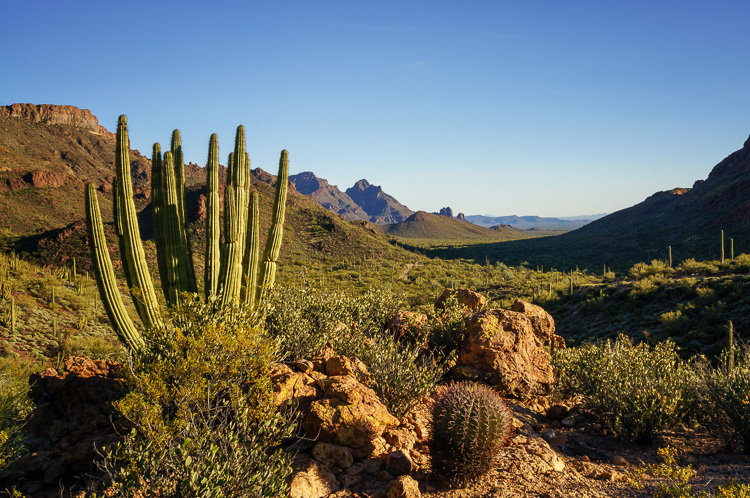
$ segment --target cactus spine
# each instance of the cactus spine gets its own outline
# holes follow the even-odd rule
[[[204,293],[207,301],[217,296],[220,265],[220,240],[219,183],[219,171],[218,138],[216,134],[212,134],[210,139],[208,160],[207,164],[206,239],[204,279]]]
[[[11,333],[14,334],[16,333],[16,325],[17,315],[16,310],[15,297],[11,295],[10,302],[11,300],[10,313],[10,325]]]
[[[192,292],[189,286],[187,252],[183,242],[179,211],[178,191],[172,153],[166,152],[163,159],[164,201],[163,207],[165,247],[168,290],[168,299],[169,305],[179,305],[179,293],[184,292]]]
[[[283,149],[280,156],[275,197],[273,207],[272,220],[265,246],[261,271],[260,282],[258,288],[256,299],[260,299],[273,287],[275,280],[276,265],[279,256],[283,233],[283,226],[285,218],[285,213],[286,199],[288,191],[288,151]]]
[[[93,183],[88,183],[86,191],[86,214],[89,242],[99,290],[105,310],[114,329],[121,341],[133,350],[140,350],[144,345],[143,339],[136,329],[126,311],[117,286],[114,271],[107,247],[95,188]]]

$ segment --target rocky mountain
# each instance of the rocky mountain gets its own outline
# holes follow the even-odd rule
[[[414,212],[383,191],[381,187],[370,184],[367,180],[363,179],[356,182],[354,186],[346,190],[346,194],[367,213],[373,223],[380,223],[389,224],[402,222]]]
[[[345,193],[340,191],[337,186],[329,184],[327,180],[317,177],[313,172],[305,172],[295,175],[290,175],[290,181],[300,193],[309,195],[323,207],[338,214],[347,220],[360,220],[371,221],[370,216]]]

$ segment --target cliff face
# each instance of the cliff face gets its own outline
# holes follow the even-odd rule
[[[4,107],[0,107],[0,114],[10,117],[23,118],[33,122],[52,125],[70,125],[100,134],[107,135],[114,135],[99,124],[98,120],[90,110],[67,105],[56,105],[44,104],[38,105],[32,104],[16,103]]]

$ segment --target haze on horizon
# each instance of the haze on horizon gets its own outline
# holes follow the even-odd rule
[[[750,68],[745,62],[748,44],[745,27],[750,5],[744,1],[578,2],[441,1],[321,2],[157,2],[131,1],[125,6],[88,0],[72,3],[44,1],[5,4],[0,42],[4,49],[0,103],[66,104],[90,109],[107,129],[114,130],[118,114],[128,115],[131,145],[148,156],[154,141],[168,146],[171,130],[181,129],[186,160],[205,165],[209,134],[219,133],[222,163],[231,149],[236,125],[245,124],[252,166],[275,171],[280,149],[289,149],[291,174],[309,170],[344,190],[363,177],[414,210],[437,211],[444,205],[464,214],[567,216],[611,212],[631,206],[657,191],[691,186],[727,155],[740,148],[750,132]]]

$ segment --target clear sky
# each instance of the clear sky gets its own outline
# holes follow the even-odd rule
[[[438,211],[443,205],[468,214],[567,216],[611,212],[633,205],[656,191],[692,185],[728,154],[741,147],[750,132],[750,38],[747,27],[750,5],[746,0],[438,1],[342,0],[213,2],[183,1],[27,1],[5,1],[0,9],[0,105],[17,102],[67,104],[90,109],[107,129],[114,130],[119,113],[128,115],[131,145],[149,156],[153,141],[168,146],[171,129],[180,128],[187,160],[205,165],[209,135],[218,132],[223,159],[231,149],[236,125],[245,124],[252,166],[275,172],[281,148],[289,149],[291,174],[310,170],[344,190],[363,177],[415,210]]]

